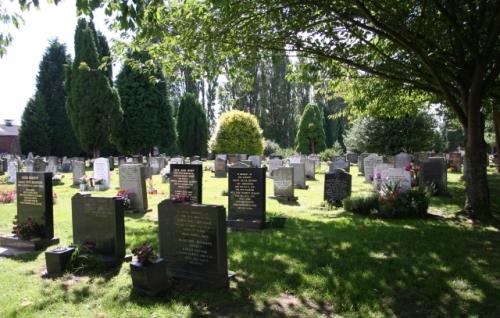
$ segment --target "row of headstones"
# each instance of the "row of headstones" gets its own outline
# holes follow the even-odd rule
[[[160,256],[166,260],[166,269],[169,275],[177,278],[201,281],[216,286],[228,286],[226,223],[225,210],[223,206],[180,203],[167,199],[158,204],[158,213]],[[89,194],[77,193],[72,197],[72,224],[74,244],[92,246],[92,250],[105,261],[111,263],[120,263],[125,258],[125,240],[124,207],[122,199],[115,197],[93,197]],[[12,236],[0,237],[0,247],[26,248],[32,243],[31,250],[38,250],[60,242],[54,235],[52,184],[52,173],[32,173],[20,172],[18,176],[17,191],[18,195],[17,208],[17,217],[19,222],[24,222],[30,219],[43,227],[43,234],[36,244],[31,241],[24,241]]]

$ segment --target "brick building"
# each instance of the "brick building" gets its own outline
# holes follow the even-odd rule
[[[0,124],[0,153],[19,154],[20,156],[21,152],[19,140],[19,130],[20,126],[14,125],[12,120],[4,119],[4,124]]]

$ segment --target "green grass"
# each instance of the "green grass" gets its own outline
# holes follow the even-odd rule
[[[45,267],[43,251],[14,258],[0,258],[0,317],[194,317],[203,315],[245,317],[328,317],[337,314],[348,317],[455,317],[459,316],[500,317],[500,233],[495,227],[474,226],[470,222],[452,217],[463,205],[464,190],[458,174],[449,174],[450,197],[432,199],[431,211],[442,217],[424,220],[383,220],[358,217],[340,210],[322,209],[322,193],[323,175],[318,175],[318,181],[308,181],[309,190],[295,190],[299,200],[297,205],[285,205],[271,199],[267,201],[268,216],[283,214],[290,218],[284,230],[266,230],[260,233],[228,233],[229,269],[237,274],[228,291],[197,288],[183,284],[176,284],[166,293],[156,298],[142,297],[132,292],[128,263],[114,271],[95,275],[76,277],[67,275],[59,279],[42,279],[41,274]],[[160,194],[148,197],[152,212],[145,215],[128,215],[125,219],[127,250],[147,240],[158,246],[157,229],[157,204],[168,195],[168,187],[155,175],[154,180]],[[55,231],[63,246],[72,242],[70,197],[78,190],[66,185],[53,187],[59,198],[54,208]],[[227,179],[217,179],[204,171],[203,202],[227,205],[227,197],[221,194],[227,187]],[[14,204],[0,205],[0,233],[9,233],[16,209]],[[500,176],[490,174],[493,208],[500,216]],[[353,168],[353,194],[369,191],[370,187],[364,183]],[[267,180],[267,196],[273,195],[272,180]],[[113,188],[119,182],[116,171],[112,177]],[[98,195],[114,195],[114,188]],[[13,187],[0,184],[0,190]],[[69,173],[65,183],[71,183]]]

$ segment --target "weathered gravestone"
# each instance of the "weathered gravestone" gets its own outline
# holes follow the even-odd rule
[[[4,169],[4,167],[3,160],[5,159],[0,158],[0,175],[4,175],[6,169]]]
[[[364,161],[364,170],[365,182],[372,182],[374,178],[374,169],[376,165],[381,164],[383,163],[383,159],[382,157],[375,154],[370,154],[370,155],[365,158],[364,157],[363,163]]]
[[[164,200],[158,206],[158,217],[160,252],[160,256],[166,260],[167,275],[178,279],[192,281],[214,287],[229,287],[227,250],[227,231],[225,210],[224,206],[194,204],[188,203],[176,203],[171,200]]]
[[[227,163],[226,156],[224,155],[217,155],[214,162],[214,173],[216,178],[225,178],[227,175]]]
[[[17,197],[17,221],[19,225],[30,221],[39,226],[40,226],[40,237],[34,240],[26,241],[11,236],[5,237],[0,237],[0,246],[30,251],[42,249],[50,245],[59,243],[59,239],[54,238],[53,209],[52,174],[43,172],[39,173],[35,172],[19,172],[17,175],[17,183],[16,187]]]
[[[268,173],[270,177],[272,177],[275,170],[283,166],[283,162],[282,160],[277,158],[272,158],[274,159],[270,159],[269,162]]]
[[[228,184],[228,226],[237,229],[261,229],[265,228],[266,216],[266,168],[245,168],[229,167]]]
[[[8,175],[8,183],[16,183],[16,178],[18,171],[18,165],[17,160],[10,160],[8,163],[8,167],[7,171]]]
[[[261,166],[261,157],[257,155],[252,155],[248,157],[248,159],[251,163],[252,167],[260,168]]]
[[[419,169],[421,163],[425,160],[426,160],[434,154],[431,152],[418,152],[413,155],[414,163],[416,168]]]
[[[343,200],[351,195],[352,183],[352,176],[343,169],[338,169],[334,171],[326,173],[324,183],[324,200],[331,204],[337,204]]]
[[[24,162],[25,173],[26,172],[33,172],[34,166],[34,161],[31,159],[26,159]]]
[[[74,160],[73,162],[72,160],[72,172],[73,184],[74,186],[78,186],[80,184],[81,180],[81,179],[85,174],[85,162],[83,161]]]
[[[437,194],[442,195],[447,193],[447,167],[445,158],[439,157],[430,157],[422,162],[421,162],[420,166],[419,175],[419,182],[420,186],[427,186],[434,185],[436,188]]]
[[[45,172],[47,168],[47,165],[44,159],[39,157],[35,158],[34,157],[33,172]]]
[[[109,160],[106,158],[98,158],[94,160],[93,167],[93,177],[96,183],[96,188],[98,188],[98,190],[106,190],[109,188],[110,182],[110,177]],[[96,182],[100,182],[99,186]]]
[[[376,165],[373,170],[373,178],[372,183],[375,191],[379,191],[381,189],[382,181],[382,172],[393,167],[394,166],[389,164],[383,163]]]
[[[122,164],[126,164],[127,162],[127,158],[124,156],[119,156],[118,159],[118,165],[121,166]]]
[[[158,175],[163,167],[161,161],[164,160],[160,157],[151,157],[149,161],[149,163],[151,170],[152,175]]]
[[[348,152],[346,155],[346,160],[351,163],[356,164],[358,163],[358,154],[353,152]]]
[[[72,164],[70,160],[66,157],[64,157],[62,161],[62,163],[61,168],[62,172],[67,173],[71,171],[72,169]]]
[[[119,167],[119,182],[121,190],[126,190],[132,194],[130,199],[132,208],[135,211],[142,213],[148,211],[148,202],[146,186],[146,177],[145,172],[146,168],[140,164],[124,164]]]
[[[462,170],[462,156],[460,152],[453,152],[449,154],[449,165],[452,171],[455,172],[459,172],[459,174]]]
[[[115,163],[114,158],[115,157],[112,156],[108,157],[109,165],[109,167],[110,171],[114,171],[115,167]]]
[[[394,167],[404,169],[411,164],[411,157],[409,154],[405,153],[398,153],[394,158]]]
[[[313,160],[315,164],[315,168],[316,170],[320,170],[321,168],[321,159],[319,155],[315,154],[312,154],[308,156],[308,159]]]
[[[228,164],[232,164],[236,163],[236,162],[241,160],[241,158],[239,154],[228,154],[227,157]]]
[[[203,169],[202,165],[196,164],[170,164],[170,199],[174,198],[177,196],[190,196],[192,202],[197,203],[202,203],[202,177]]]
[[[350,172],[350,165],[349,161],[348,161],[343,158],[341,158],[337,157],[334,161],[329,164],[329,170],[328,172],[332,173],[337,170],[340,169],[347,171],[345,172]]]
[[[411,176],[410,172],[400,168],[390,168],[382,171],[381,174],[381,189],[393,189],[397,186],[399,193],[405,193],[411,189]]]
[[[274,188],[274,197],[279,200],[291,201],[295,201],[298,199],[294,195],[294,171],[293,167],[279,167],[278,169],[274,170],[273,174]]]
[[[73,242],[78,245],[88,245],[98,255],[102,256],[104,260],[112,263],[122,261],[125,255],[125,239],[124,212],[123,199],[115,197],[93,197],[89,194],[83,194],[77,193],[72,198],[72,214]]]
[[[288,158],[288,162],[291,164],[296,164],[303,163],[304,161],[304,157],[301,155],[296,155],[292,156]]]
[[[290,163],[290,166],[294,168],[294,187],[300,189],[306,189],[309,187],[306,185],[305,176],[305,164],[303,163]]]
[[[58,158],[54,156],[49,156],[47,159],[47,163],[46,172],[50,172],[54,175],[57,174]]]
[[[358,168],[359,172],[361,175],[365,175],[364,166],[364,159],[370,155],[369,153],[361,153],[358,157]]]
[[[315,180],[315,162],[312,160],[308,158],[306,158],[304,162],[305,164],[305,172],[306,178],[313,180]]]

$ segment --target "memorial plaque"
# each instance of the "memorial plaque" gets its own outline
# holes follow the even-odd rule
[[[229,193],[228,198],[228,226],[232,228],[249,229],[261,229],[265,227],[266,215],[266,182],[265,178],[266,172],[266,168],[237,168],[229,167],[228,188]]]
[[[98,158],[94,160],[93,169],[93,178],[96,180],[102,180],[102,189],[104,190],[109,188],[110,182],[110,177],[109,160],[106,158]]]
[[[121,190],[127,190],[134,194],[131,197],[131,204],[133,209],[138,212],[143,213],[148,210],[148,202],[146,186],[146,179],[145,172],[146,168],[141,164],[124,164],[119,167],[119,182]]]
[[[192,202],[197,203],[202,203],[202,177],[203,169],[202,165],[194,164],[170,164],[170,198],[179,195],[190,196]]]
[[[223,206],[194,204],[188,203],[175,203],[170,200],[164,200],[158,206],[158,216],[160,251],[160,256],[167,261],[167,274],[172,277],[194,281],[216,287],[228,287],[227,233],[225,209]]]
[[[398,153],[394,158],[394,167],[404,169],[411,164],[411,157],[409,154],[405,153]]]
[[[352,176],[344,170],[338,169],[333,172],[329,172],[325,174],[324,187],[324,200],[331,204],[338,203],[351,195],[352,181]]]
[[[290,166],[294,168],[294,187],[300,189],[306,189],[308,188],[305,181],[305,164],[303,163],[291,163]]]
[[[359,155],[358,160],[358,169],[360,174],[363,175],[365,174],[364,169],[364,159],[370,155],[369,153],[363,153]]]
[[[277,198],[283,198],[288,200],[292,199],[296,199],[294,195],[294,181],[293,177],[294,175],[294,171],[293,167],[280,167],[273,172],[274,190],[274,196]]]
[[[364,161],[364,170],[365,182],[372,182],[374,178],[374,169],[376,165],[381,164],[383,163],[383,159],[382,157],[375,154],[370,154],[370,155],[365,158],[364,157],[363,163]]]
[[[89,193],[84,195],[77,193],[72,198],[72,214],[73,240],[75,244],[91,244],[95,253],[103,256],[118,260],[125,256],[125,242],[124,209],[122,199],[115,197],[91,197]]]
[[[306,178],[313,180],[315,180],[315,162],[312,160],[308,158],[306,158],[304,162],[305,164],[305,172]]]
[[[419,174],[419,180],[420,186],[428,186],[434,184],[437,190],[437,194],[442,195],[447,193],[447,167],[446,163],[445,158],[439,157],[430,157],[422,162],[421,163]]]
[[[72,172],[73,184],[74,186],[78,186],[80,184],[80,180],[85,174],[85,162],[76,160],[75,160],[73,161],[72,162]]]
[[[44,228],[44,233],[43,238],[51,238],[54,236],[53,215],[53,203],[52,180],[52,173],[44,172],[17,172],[17,184],[16,188],[17,194],[17,217],[20,222],[24,222],[30,217],[34,222],[43,226]]]

